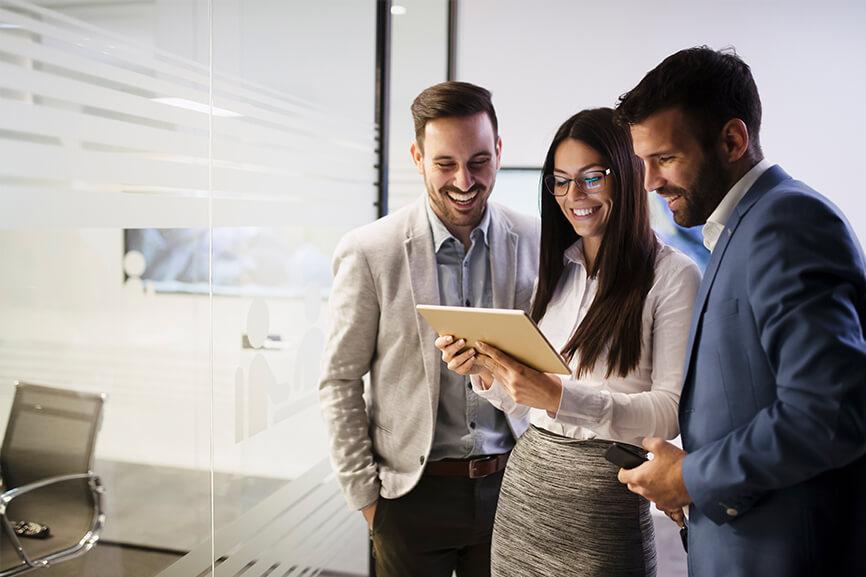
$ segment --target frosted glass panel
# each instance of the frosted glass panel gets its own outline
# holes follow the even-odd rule
[[[215,220],[213,281],[215,290],[237,278],[247,285],[239,299],[219,298],[214,303],[214,344],[217,356],[227,362],[214,378],[231,386],[214,390],[214,469],[235,479],[240,493],[215,496],[216,558],[226,557],[216,569],[216,575],[230,577],[247,568],[244,574],[301,575],[319,571],[358,574],[366,573],[366,532],[362,518],[348,509],[330,472],[325,431],[319,414],[317,385],[327,320],[327,298],[331,283],[330,258],[337,241],[349,229],[375,219],[376,144],[374,126],[376,3],[342,0],[311,3],[219,0],[214,2],[214,106],[236,110],[231,94],[234,83],[253,84],[269,94],[289,94],[305,105],[284,133],[292,140],[264,139],[260,122],[214,117],[214,131],[231,131],[234,140],[214,141],[214,157],[230,158],[240,153],[235,141],[259,147],[238,159],[247,170],[214,172],[213,189],[244,191],[244,204],[226,205],[231,221]],[[251,247],[236,251],[237,260],[216,258],[223,239]],[[203,568],[199,565],[178,571],[167,575],[195,574]],[[251,505],[234,518],[238,497]],[[277,180],[281,185],[271,192],[266,182]]]
[[[0,196],[0,388],[0,420],[5,424],[16,381],[28,381],[60,389],[106,394],[104,417],[96,438],[93,472],[101,478],[106,517],[98,544],[85,555],[62,563],[70,574],[125,576],[128,567],[144,566],[151,575],[181,558],[196,543],[209,538],[212,515],[210,504],[212,363],[210,348],[212,324],[207,300],[155,295],[141,283],[142,262],[125,253],[124,228],[132,226],[209,226],[209,114],[159,102],[160,95],[178,95],[190,101],[207,102],[209,61],[173,46],[164,24],[181,13],[187,14],[187,29],[208,35],[207,2],[115,3],[28,2],[5,0],[0,1]],[[74,515],[73,501],[33,520],[47,525],[61,538],[65,516]],[[2,564],[16,562],[16,555],[3,548]],[[194,257],[206,266],[207,254]],[[176,530],[166,532],[168,518]],[[58,443],[51,437],[34,441]]]
[[[378,132],[374,122],[376,1],[334,0],[312,3],[255,0],[45,1],[0,0],[0,319],[0,432],[5,426],[17,381],[31,381],[66,390],[106,393],[103,422],[96,439],[94,470],[102,479],[107,514],[99,543],[82,557],[64,562],[71,574],[125,576],[219,574],[366,574],[366,532],[361,518],[347,508],[330,470],[316,393],[327,314],[331,252],[345,231],[375,219]],[[4,546],[1,564],[19,562]],[[61,530],[51,518],[32,519]]]
[[[207,223],[209,114],[160,102],[162,96],[179,96],[189,102],[207,103],[209,69],[198,61],[160,49],[157,4],[145,11],[106,3],[101,12],[70,8],[62,12],[28,2],[9,0],[0,5],[0,104],[4,112],[0,119],[0,183],[3,187],[0,226],[13,228],[42,227],[105,227],[128,226],[136,222]],[[192,18],[206,32],[206,12]],[[185,3],[177,2],[175,11]]]

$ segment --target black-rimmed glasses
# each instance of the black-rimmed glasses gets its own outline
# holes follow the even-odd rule
[[[602,170],[594,170],[588,171],[572,179],[559,175],[552,174],[544,176],[543,183],[546,190],[553,195],[559,197],[568,194],[572,181],[578,189],[588,195],[597,194],[605,189],[606,181],[606,177],[611,174],[611,169],[607,168]]]

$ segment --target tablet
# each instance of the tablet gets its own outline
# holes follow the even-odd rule
[[[547,340],[530,317],[522,310],[423,305],[416,305],[416,309],[439,335],[452,335],[457,338],[465,339],[469,347],[474,347],[479,340],[504,352],[524,364],[542,372],[558,374],[572,374],[568,365]]]

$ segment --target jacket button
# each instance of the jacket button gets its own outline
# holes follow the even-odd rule
[[[728,507],[726,510],[726,514],[730,517],[736,517],[738,514],[738,510],[732,507]]]
[[[422,455],[419,459],[419,462],[422,466],[425,462],[425,457],[423,456]]]

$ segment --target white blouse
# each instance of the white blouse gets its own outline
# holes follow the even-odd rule
[[[510,398],[501,383],[495,380],[489,391],[482,389],[476,375],[471,379],[475,392],[506,413],[521,416],[528,412],[531,424],[562,436],[582,440],[596,438],[620,441],[638,445],[645,436],[653,436],[671,439],[678,435],[678,405],[682,384],[685,351],[695,298],[701,279],[699,269],[690,258],[673,248],[662,244],[657,255],[654,280],[643,306],[640,364],[625,377],[614,374],[605,379],[607,364],[602,357],[591,372],[578,379],[574,376],[579,359],[578,350],[571,361],[572,376],[562,376],[563,391],[558,411],[552,417],[547,411],[517,404]],[[564,253],[565,269],[539,327],[554,347],[561,350],[585,316],[597,292],[598,280],[588,277],[580,239]]]

